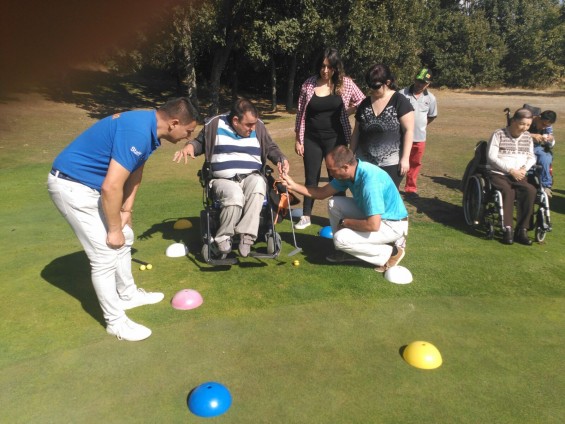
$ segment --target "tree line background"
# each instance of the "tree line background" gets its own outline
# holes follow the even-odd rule
[[[313,64],[325,46],[333,46],[340,52],[348,75],[352,77],[362,89],[366,89],[363,76],[370,65],[378,62],[388,64],[395,74],[400,86],[409,85],[419,68],[427,65],[433,72],[434,85],[455,88],[510,86],[544,88],[563,84],[565,67],[565,6],[561,0],[232,0],[184,0],[159,15],[161,31],[153,32],[139,30],[134,46],[115,50],[106,60],[117,70],[137,71],[149,66],[166,70],[176,77],[180,94],[189,96],[197,106],[205,102],[211,114],[218,113],[221,88],[227,89],[229,95],[251,94],[269,98],[274,110],[280,100],[288,110],[293,108],[300,84],[310,75],[316,73]]]

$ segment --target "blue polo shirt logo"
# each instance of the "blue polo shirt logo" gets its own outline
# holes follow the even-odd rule
[[[132,146],[130,149],[130,150],[134,155],[139,156],[143,153],[139,151],[138,151],[135,146]]]

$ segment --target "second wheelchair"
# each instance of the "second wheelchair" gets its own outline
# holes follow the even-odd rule
[[[503,207],[502,193],[494,187],[491,181],[491,171],[486,159],[487,151],[487,141],[480,141],[475,148],[475,155],[468,166],[463,179],[463,209],[465,221],[468,225],[484,233],[488,239],[493,239],[497,231],[503,232],[503,220],[504,216]],[[528,181],[536,187],[536,195],[532,217],[529,230],[534,230],[536,242],[541,242],[545,240],[546,234],[552,230],[550,217],[549,198],[539,183],[539,176],[540,166],[534,165],[528,174]]]

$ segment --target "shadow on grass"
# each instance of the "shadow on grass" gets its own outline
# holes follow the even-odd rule
[[[151,238],[156,234],[161,234],[162,239],[167,240],[171,240],[172,242],[185,244],[188,248],[190,252],[200,251],[201,244],[200,239],[200,217],[180,217],[178,218],[167,218],[160,222],[153,224],[137,237],[140,240],[146,240]],[[191,228],[179,230],[174,229],[174,223],[180,219],[186,219],[191,222],[192,226]]]
[[[79,69],[71,69],[45,85],[41,90],[46,99],[56,102],[73,104],[89,112],[89,117],[96,119],[101,119],[119,112],[137,109],[154,109],[169,99],[185,95],[188,89],[181,84],[172,76],[166,72],[155,69],[146,68],[135,73],[123,74],[107,70]],[[244,93],[238,93],[238,95],[247,97],[254,101],[260,113],[261,119],[266,122],[280,119],[280,114],[271,112],[272,106],[263,99],[257,99]],[[198,86],[200,119],[211,116],[208,90],[206,86]],[[233,101],[232,94],[226,91],[220,93],[220,114],[229,109]]]
[[[83,309],[104,327],[106,325],[94,290],[91,283],[90,268],[90,264],[85,253],[81,251],[54,259],[52,262],[45,266],[41,272],[41,276],[44,280],[75,298],[80,302]]]
[[[296,245],[302,249],[301,254],[305,261],[312,264],[328,264],[326,257],[335,251],[333,243],[333,240],[322,237],[318,235],[307,234],[299,232],[295,232],[296,241]],[[295,248],[292,230],[279,233],[283,242]],[[293,257],[288,257],[284,254],[284,259],[293,260]],[[312,216],[313,223],[315,216]],[[325,219],[326,223],[327,226],[327,219]]]
[[[399,348],[399,354],[403,360],[404,360],[404,359],[403,355],[405,350],[407,347],[407,345],[404,345]]]
[[[91,118],[100,119],[118,112],[122,112],[127,110],[152,108],[168,99],[178,95],[176,84],[168,78],[164,78],[162,74],[154,71],[128,75],[121,75],[111,72],[75,69],[67,72],[60,80],[54,81],[44,88],[43,94],[48,100],[59,102],[75,104],[79,107],[89,112]]]
[[[454,189],[459,190],[461,185],[461,179],[456,178],[445,174],[442,176],[436,176],[432,175],[422,174],[422,176],[430,178],[434,183],[442,185],[449,189]]]
[[[437,197],[420,197],[415,199],[405,200],[405,202],[413,206],[416,210],[416,214],[423,214],[433,221],[440,224],[459,230],[463,232],[468,232],[463,217],[463,210],[462,206],[453,204],[440,199]]]
[[[561,214],[565,214],[565,197],[563,197],[565,194],[565,190],[553,190],[553,196],[550,200],[550,208],[551,212],[559,213]],[[556,196],[555,194],[560,194],[560,196]]]

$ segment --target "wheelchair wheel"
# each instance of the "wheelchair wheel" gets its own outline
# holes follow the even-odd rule
[[[227,256],[227,254],[222,254],[218,251],[217,251],[216,247],[212,244],[209,249],[207,244],[202,245],[201,253],[203,258],[205,262],[210,263],[210,260],[221,259],[225,259]]]
[[[486,238],[491,241],[494,237],[495,229],[494,230],[494,225],[491,223],[490,222],[487,226]]]
[[[468,181],[463,196],[463,207],[465,220],[467,225],[474,226],[479,224],[484,212],[484,183],[483,178],[477,175],[472,175]]]
[[[543,228],[539,227],[536,227],[535,232],[535,240],[538,242],[542,242],[545,240],[546,232]]]
[[[282,244],[281,236],[277,233],[275,233],[274,236],[270,235],[267,238],[267,250],[268,254],[274,254],[279,252]]]

